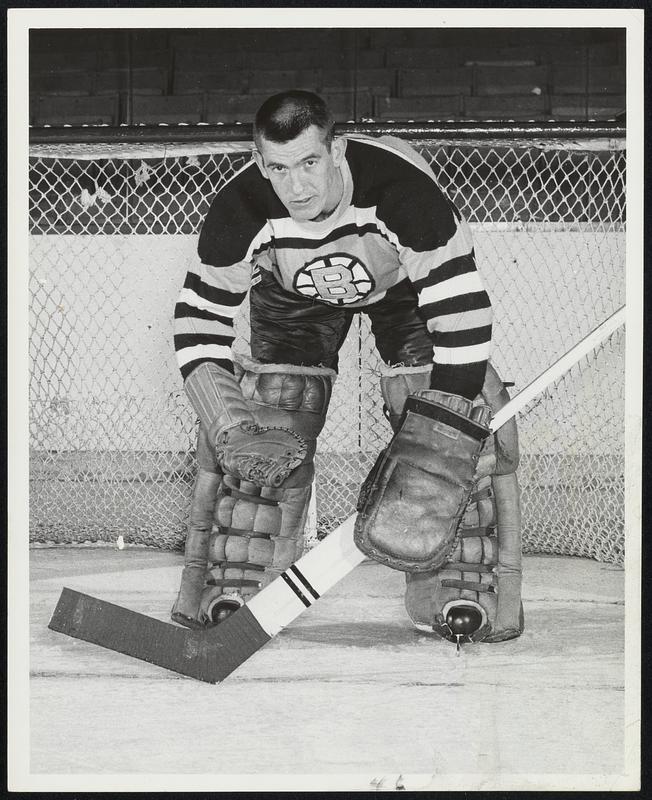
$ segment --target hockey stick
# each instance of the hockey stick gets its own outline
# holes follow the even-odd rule
[[[209,683],[216,683],[224,679],[365,559],[365,555],[356,547],[353,538],[354,514],[321,542],[239,609],[216,627],[199,631],[179,627],[64,587],[49,625],[50,629],[123,653]],[[490,426],[494,432],[523,409],[536,397],[624,323],[626,310],[622,307],[540,375],[495,415]]]

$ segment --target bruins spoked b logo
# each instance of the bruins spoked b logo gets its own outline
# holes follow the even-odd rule
[[[294,284],[295,290],[305,296],[337,305],[344,305],[360,301],[368,295],[374,287],[374,281],[366,267],[357,257],[344,253],[337,253],[327,256],[322,256],[303,266],[295,275]]]

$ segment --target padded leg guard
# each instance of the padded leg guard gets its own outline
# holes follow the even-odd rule
[[[501,476],[485,477],[478,483],[472,500],[466,510],[457,547],[448,562],[439,570],[426,573],[406,575],[405,605],[410,617],[417,628],[453,641],[460,635],[462,641],[497,642],[517,637],[525,629],[521,597],[521,550],[519,489],[515,473]]]
[[[521,540],[520,495],[516,473],[519,457],[516,421],[512,419],[485,440],[476,469],[476,484],[461,522],[458,544],[444,566],[434,571],[406,574],[405,606],[416,627],[452,640],[460,633],[466,640],[495,642],[513,638],[523,632],[524,622],[521,601]],[[392,427],[396,429],[407,396],[428,385],[430,371],[416,368],[382,378],[381,387]],[[509,399],[509,395],[494,368],[489,363],[481,397],[496,413]]]
[[[262,488],[226,475],[220,487],[215,514],[215,521],[209,547],[209,561],[211,565],[202,602],[202,610],[207,617],[218,623],[223,606],[239,607],[291,565],[303,554],[303,534],[312,486],[283,489]]]
[[[209,546],[210,571],[201,602],[202,614],[215,623],[235,608],[244,603],[296,561],[303,553],[303,536],[314,473],[313,460],[317,438],[324,424],[335,373],[331,370],[280,365],[265,365],[243,360],[237,373],[249,408],[258,424],[290,428],[307,442],[307,453],[302,464],[277,488],[260,486],[225,474],[219,488]]]
[[[221,475],[200,466],[196,479],[191,507],[189,527],[185,545],[185,560],[179,592],[171,613],[172,620],[187,627],[194,628],[204,627],[204,620],[200,607],[207,574],[209,539],[212,528],[216,494]]]

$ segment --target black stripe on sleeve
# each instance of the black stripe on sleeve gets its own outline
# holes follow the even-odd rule
[[[175,319],[188,318],[192,318],[218,322],[230,327],[233,327],[233,318],[220,315],[192,306],[188,304],[179,302],[175,307],[175,311],[174,315]]]
[[[198,275],[188,271],[184,284],[184,288],[191,289],[201,297],[215,304],[230,306],[239,306],[242,302],[247,292],[231,292],[227,290],[214,287],[202,281]]]
[[[181,374],[184,381],[192,372],[198,366],[203,363],[214,363],[226,370],[230,373],[234,375],[234,367],[231,360],[211,358],[202,358],[191,361],[180,367]]]
[[[425,288],[436,285],[446,280],[476,271],[473,251],[469,254],[458,257],[442,264],[438,267],[433,269],[423,278],[411,282],[418,293]]]
[[[179,351],[184,348],[191,347],[198,345],[218,345],[231,346],[234,336],[229,336],[198,333],[174,334],[174,345],[176,350]]]
[[[440,316],[474,310],[482,309],[492,307],[487,292],[483,291],[468,293],[444,299],[436,302],[426,304],[420,307],[421,313],[427,318],[432,319]]]
[[[484,343],[491,341],[492,331],[492,324],[475,328],[448,332],[432,331],[431,336],[434,345],[445,347],[461,347],[474,345]]]
[[[434,363],[430,383],[431,388],[445,392],[462,396],[472,401],[481,391],[484,383],[487,361],[474,362],[476,363],[454,365]]]

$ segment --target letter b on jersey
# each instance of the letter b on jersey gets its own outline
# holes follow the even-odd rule
[[[341,253],[330,256],[320,257],[306,265],[296,274],[294,283],[295,289],[303,295],[337,305],[349,304],[361,300],[371,292],[374,284],[370,274],[362,263],[355,257]]]

